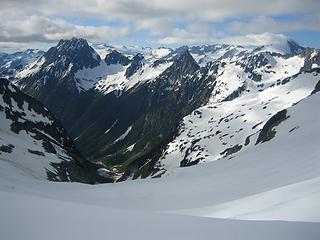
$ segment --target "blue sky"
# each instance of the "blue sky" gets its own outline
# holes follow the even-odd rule
[[[320,48],[320,5],[319,0],[270,0],[266,1],[258,0],[199,0],[195,1],[177,0],[118,0],[114,1],[108,0],[26,0],[22,1],[2,0],[0,12],[0,51],[9,51],[30,48],[46,48],[55,44],[61,38],[82,37],[93,43],[103,43],[121,45],[176,46],[221,43],[229,43],[243,45],[259,45],[268,44],[273,41],[280,41],[286,37],[294,39],[303,46],[315,47]]]

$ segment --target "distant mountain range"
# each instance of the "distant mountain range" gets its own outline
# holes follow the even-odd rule
[[[41,50],[29,49],[25,51],[16,52],[11,54],[3,53],[0,52],[0,75],[3,77],[10,78],[14,78],[16,74],[24,69],[30,64],[35,61],[45,53]]]
[[[236,153],[253,149],[258,145],[276,138],[277,134],[274,128],[289,117],[290,107],[319,90],[320,53],[318,49],[300,47],[296,42],[289,40],[285,44],[262,46],[251,48],[232,45],[210,45],[176,48],[118,47],[100,44],[90,46],[85,39],[62,40],[46,52],[29,50],[15,55],[1,54],[0,59],[0,76],[8,78],[25,93],[35,98],[47,107],[62,124],[83,156],[94,163],[113,177],[112,179],[122,180],[149,177],[158,177],[164,174],[168,174],[178,168],[216,160],[232,158]],[[21,64],[11,64],[20,58],[14,56],[24,56]],[[302,126],[292,126],[292,131],[283,134],[290,134]]]

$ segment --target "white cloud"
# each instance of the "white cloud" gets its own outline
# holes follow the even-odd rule
[[[80,37],[89,39],[93,42],[106,42],[118,37],[122,37],[128,35],[129,31],[128,27],[120,27],[114,28],[106,26],[91,26],[72,24],[60,19],[56,20],[52,20],[48,18],[34,15],[33,15],[25,19],[11,20],[0,23],[0,41],[4,46],[4,42],[8,42],[9,44],[16,43],[24,43],[25,46],[26,43],[41,42],[55,42],[59,40],[74,37]]]
[[[208,41],[209,36],[208,31],[194,31],[191,29],[186,29],[188,30],[176,28],[172,31],[171,35],[160,39],[157,42],[162,45],[169,45],[188,44],[196,44],[209,42]]]
[[[267,32],[260,34],[254,34],[240,35],[228,36],[222,33],[222,34],[214,36],[206,35],[202,35],[198,36],[197,34],[188,32],[184,30],[176,30],[173,36],[168,37],[160,39],[157,43],[164,45],[171,45],[190,44],[188,45],[197,44],[226,44],[248,46],[256,46],[269,45],[271,44],[277,46],[285,45],[289,39],[285,35],[281,34],[276,34]]]
[[[62,1],[61,4],[54,3],[56,7],[51,10],[57,9],[65,14],[76,13],[89,14],[93,14],[106,19],[125,19],[139,21],[139,19],[150,19],[167,17],[168,18],[194,18],[200,20],[220,21],[229,18],[248,16],[258,16],[256,15],[272,16],[281,14],[302,13],[318,13],[320,8],[318,0],[287,0],[283,1],[275,0],[236,0],[199,0],[195,1],[175,0],[121,0],[115,1],[93,0],[70,1],[54,0],[57,2]]]
[[[278,33],[286,31],[309,30],[319,31],[320,7],[319,0],[286,0],[282,1],[276,0],[222,0],[199,0],[195,1],[177,0],[118,0],[114,1],[100,0],[1,0],[0,17],[0,42],[9,44],[18,43],[32,43],[36,42],[51,43],[61,38],[78,37],[83,37],[93,42],[106,42],[115,41],[124,37],[135,37],[134,32],[145,31],[154,38],[158,38],[157,42],[161,44],[182,44],[211,43],[220,40],[225,35],[261,33],[267,31]],[[274,16],[300,14],[301,18],[296,20],[276,21]],[[212,26],[218,25],[225,20],[234,21],[221,32],[216,31]],[[84,19],[95,20],[102,26],[94,26]],[[76,24],[66,19],[81,20],[81,24]],[[113,26],[110,22],[117,22],[118,27]],[[242,19],[250,19],[245,21]]]
[[[278,33],[292,31],[307,30],[316,31],[320,31],[320,18],[299,19],[299,21],[277,21],[270,17],[263,16],[259,16],[259,17],[245,21],[235,21],[230,24],[228,28],[229,31],[239,33],[245,34],[249,34],[260,33],[267,30],[271,32]]]
[[[250,46],[254,46],[271,45],[269,44],[278,45],[282,45],[286,43],[288,39],[285,35],[281,34],[276,34],[265,32],[266,33],[258,34],[250,34],[246,35],[236,36],[227,37],[219,39],[219,42],[223,43],[222,42],[231,44],[236,45]]]

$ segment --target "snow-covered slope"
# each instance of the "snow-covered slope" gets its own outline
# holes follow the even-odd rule
[[[7,240],[22,239],[26,239],[39,240],[44,238],[48,240],[61,239],[77,239],[81,240],[90,239],[135,239],[146,240],[151,238],[156,240],[171,239],[179,240],[206,239],[218,238],[222,240],[238,239],[239,240],[254,240],[258,239],[263,240],[275,239],[288,240],[317,240],[320,233],[319,228],[319,223],[291,222],[277,221],[247,221],[215,219],[146,212],[108,208],[107,206],[98,206],[89,203],[83,204],[79,204],[72,201],[63,201],[21,194],[16,194],[5,192],[1,192],[1,209],[0,224],[1,236]],[[18,230],[13,226],[20,226]]]
[[[167,148],[157,166],[166,170],[181,166],[188,166],[203,162],[216,160],[249,147],[250,137],[258,133],[269,118],[279,111],[288,107],[304,98],[310,94],[319,80],[319,68],[317,68],[319,61],[319,52],[314,49],[307,50],[298,54],[283,55],[266,51],[260,51],[246,52],[217,60],[205,66],[210,70],[205,73],[205,78],[212,77],[214,87],[208,103],[184,118],[180,126],[178,134],[172,142],[168,144]]]
[[[14,178],[18,176],[22,178],[28,178],[41,180],[64,181],[71,181],[92,182],[95,180],[90,175],[92,170],[91,164],[85,161],[78,151],[62,126],[51,114],[51,113],[36,100],[26,95],[12,85],[5,79],[0,79],[0,168],[1,175]]]
[[[193,113],[185,117],[181,125],[178,136],[169,145],[160,162],[164,169],[169,169],[180,166],[186,166],[208,161],[213,161],[232,154],[232,153],[249,148],[254,145],[257,135],[269,119],[279,111],[289,107],[308,96],[313,90],[320,79],[319,74],[319,69],[315,69],[309,72],[304,72],[276,80],[268,80],[259,82],[260,87],[250,89],[244,89],[242,95],[232,100],[214,102],[195,110]]]
[[[16,194],[1,191],[1,209],[0,224],[1,236],[7,240],[22,239],[26,239],[39,240],[44,238],[49,240],[60,239],[77,239],[81,240],[90,239],[135,239],[146,240],[151,238],[156,240],[171,239],[179,240],[204,239],[212,239],[213,236],[222,240],[238,239],[239,240],[254,240],[258,239],[263,240],[275,239],[288,240],[317,240],[320,233],[319,228],[319,223],[291,222],[277,221],[247,221],[215,219],[174,215],[170,214],[154,213],[110,208],[106,206],[96,206],[90,202],[85,204],[80,204],[73,201],[64,201],[23,194]],[[59,194],[63,194],[63,189]],[[19,225],[19,230],[15,229]]]
[[[202,46],[194,46],[189,48],[189,50],[195,60],[202,66],[204,66],[209,62],[225,59],[226,60],[230,60],[235,59],[249,54],[253,51],[249,48],[245,48],[241,46],[229,45],[204,45]]]
[[[303,52],[304,50],[305,49],[298,44],[298,43],[291,39],[287,39],[285,38],[281,40],[267,45],[261,46],[253,50],[257,53],[260,52],[271,52],[283,54],[298,54]]]
[[[231,100],[245,91],[260,91],[276,83],[276,81],[297,74],[304,65],[304,58],[298,55],[292,57],[276,56],[269,53],[259,53],[261,54],[251,55],[248,57],[242,58],[236,61],[220,61],[216,79],[216,85],[212,95],[211,102],[219,102],[227,99]]]
[[[143,59],[139,68],[131,76],[127,76],[128,69],[131,65],[124,66],[120,64],[108,64],[102,60],[98,66],[94,68],[88,68],[79,70],[75,74],[75,78],[78,84],[80,89],[84,91],[93,88],[105,94],[115,91],[120,92],[124,90],[128,90],[138,84],[142,84],[147,81],[154,79],[162,73],[166,69],[172,64],[172,62],[160,64],[156,66],[151,65],[157,59],[151,58],[147,59]],[[157,58],[158,54],[154,57]]]
[[[148,47],[128,46],[111,46],[103,44],[93,44],[92,46],[101,57],[101,61],[98,67],[92,68],[87,68],[81,69],[75,73],[75,78],[78,84],[82,86],[79,88],[83,91],[93,88],[105,94],[115,91],[117,94],[130,89],[136,85],[141,84],[149,80],[155,79],[159,75],[173,63],[171,62],[164,62],[154,66],[154,62],[166,56],[172,52],[172,50],[168,48],[157,48],[153,49]],[[125,57],[128,59],[129,64],[125,64],[115,63],[109,64],[107,58],[115,52],[117,52],[118,58]],[[132,64],[136,65],[135,69],[131,74],[127,74],[131,67],[132,69]],[[135,62],[135,58],[137,58],[137,62]]]

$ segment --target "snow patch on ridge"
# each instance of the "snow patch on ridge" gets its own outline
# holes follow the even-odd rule
[[[156,67],[154,67],[147,63],[138,71],[134,75],[128,79],[125,75],[128,66],[123,66],[120,64],[115,64],[107,65],[105,61],[101,61],[100,65],[96,67],[92,68],[87,68],[79,70],[75,74],[75,78],[77,86],[79,92],[82,91],[86,91],[93,88],[105,94],[109,93],[113,91],[120,91],[127,90],[137,85],[153,79],[160,75],[163,71],[169,67],[173,63],[167,63],[161,64]]]
[[[125,139],[126,137],[130,132],[132,128],[132,126],[129,126],[127,130],[113,142],[114,144]]]

